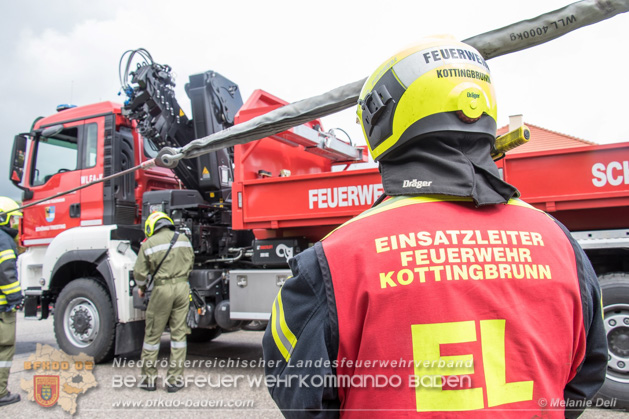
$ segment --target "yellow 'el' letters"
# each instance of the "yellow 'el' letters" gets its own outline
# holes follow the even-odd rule
[[[446,357],[440,357],[440,344],[447,344],[473,342],[477,341],[475,322],[471,321],[412,325],[413,356],[416,361],[414,373],[418,376],[448,376],[474,373],[473,363],[469,363],[473,355],[465,355]],[[487,406],[491,407],[515,402],[533,400],[533,381],[506,383],[505,328],[505,320],[480,320],[482,353],[487,395]],[[417,411],[454,411],[475,410],[484,409],[484,397],[482,387],[454,390],[443,390],[441,386],[429,387],[418,385],[416,389],[416,403]],[[423,368],[421,360],[442,361],[451,367],[444,369],[434,365],[439,362],[428,363]],[[438,384],[442,383],[439,377]]]

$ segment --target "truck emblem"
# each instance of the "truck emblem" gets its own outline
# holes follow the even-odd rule
[[[47,222],[51,222],[54,221],[55,217],[55,206],[48,206],[50,207],[45,207],[45,217]]]

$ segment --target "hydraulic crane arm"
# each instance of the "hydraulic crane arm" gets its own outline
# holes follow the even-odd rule
[[[148,51],[142,49],[133,51],[127,51],[123,56],[129,54],[125,73],[121,78],[124,90],[128,97],[122,112],[130,119],[136,121],[139,133],[147,140],[152,142],[158,150],[167,147],[183,147],[195,138],[193,127],[176,100],[173,89],[175,85],[170,67],[161,65],[154,62]],[[187,188],[198,189],[196,169],[187,164],[182,164],[180,168],[172,169]],[[139,64],[136,70],[129,74],[129,67],[135,54],[141,55],[146,60]],[[136,87],[126,84],[129,76]]]
[[[234,124],[234,116],[242,105],[242,99],[237,85],[217,73],[211,71],[191,76],[190,81],[185,87],[192,104],[193,120],[188,119],[176,99],[174,91],[175,82],[170,66],[154,62],[150,54],[145,49],[129,50],[123,54],[120,64],[127,55],[126,69],[120,73],[122,87],[128,98],[123,109],[123,114],[137,122],[138,132],[147,140],[151,141],[158,150],[174,147],[179,148],[187,145],[196,138],[203,137],[230,127]],[[227,194],[232,181],[231,166],[232,158],[228,150],[218,150],[202,156],[193,156],[184,160],[184,164],[172,168],[187,189],[197,190],[209,198],[211,194],[220,197]],[[128,71],[136,54],[144,59],[133,72]]]

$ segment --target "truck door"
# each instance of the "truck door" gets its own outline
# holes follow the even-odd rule
[[[32,192],[32,201],[40,200],[75,188],[102,175],[102,167],[98,175],[97,154],[98,123],[94,120],[88,123],[81,121],[66,123],[60,132],[49,137],[37,136],[30,145],[30,153],[27,180],[27,186]],[[25,245],[42,245],[50,243],[54,237],[64,230],[82,225],[82,221],[96,219],[93,201],[88,205],[82,205],[82,191],[80,190],[43,202],[24,211],[23,238]],[[102,203],[102,186],[100,186],[100,200]],[[99,185],[88,188],[98,189]],[[88,194],[98,193],[91,190]]]
[[[83,127],[83,135],[79,135],[79,156],[80,178],[80,186],[103,178],[103,163],[104,157],[102,152],[99,156],[98,150],[104,150],[104,130],[103,117],[85,120]],[[79,216],[81,226],[103,225],[103,183],[98,183],[78,191],[80,194],[79,206],[75,206],[75,210],[72,216]]]

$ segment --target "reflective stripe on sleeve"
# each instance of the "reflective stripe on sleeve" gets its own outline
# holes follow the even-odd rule
[[[6,261],[6,260],[15,259],[16,259],[16,257],[15,253],[12,249],[8,249],[10,250],[7,250],[0,252],[0,263],[2,263]]]
[[[171,341],[171,348],[186,348],[187,346],[187,342],[185,341]]]
[[[154,351],[159,350],[160,343],[152,345],[145,342],[143,344],[143,349],[144,349],[148,351]]]
[[[553,218],[549,214],[544,211],[537,208],[523,201],[518,198],[514,198],[509,200],[507,204],[510,205],[526,208],[534,210],[540,212],[544,214],[548,217],[552,219]]]
[[[21,291],[21,289],[19,281],[16,281],[8,285],[0,286],[0,291],[1,291],[5,294],[10,294],[15,293]]]
[[[167,244],[162,244],[151,247],[144,250],[144,254],[147,256],[160,251],[165,251],[170,247],[170,243],[165,243]],[[191,243],[188,241],[178,241],[173,245],[173,249],[175,248],[188,247],[192,247]]]
[[[297,339],[286,323],[284,313],[281,295],[281,289],[273,305],[272,320],[272,334],[277,347],[287,362],[289,360],[297,342]]]
[[[12,361],[0,361],[0,368],[10,368],[12,365]]]
[[[6,302],[6,298],[5,295],[0,295],[0,305],[4,305],[8,302]]]

